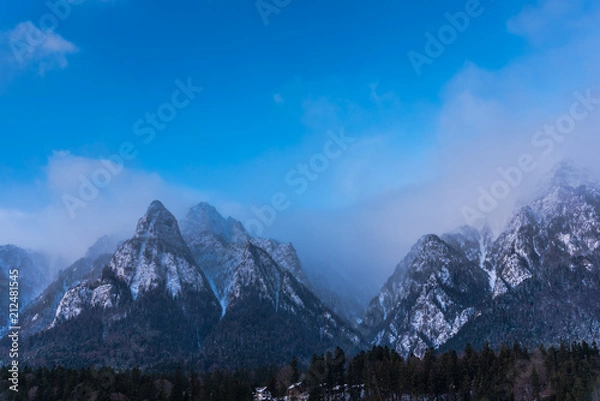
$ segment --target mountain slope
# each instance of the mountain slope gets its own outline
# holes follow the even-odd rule
[[[287,362],[292,356],[307,357],[317,350],[322,350],[339,345],[345,345],[350,350],[362,343],[360,337],[322,303],[312,292],[303,273],[300,262],[292,245],[279,243],[273,240],[253,238],[248,234],[240,223],[230,218],[226,221],[211,205],[201,204],[192,209],[182,224],[182,231],[198,263],[210,279],[224,310],[223,317],[209,337],[204,354],[206,361],[233,366],[257,366],[263,364]]]
[[[84,257],[79,259],[67,268],[59,272],[55,280],[29,305],[24,309],[21,320],[22,332],[25,337],[30,336],[43,330],[49,327],[55,318],[55,314],[61,300],[67,291],[78,285],[85,280],[90,281],[94,281],[100,278],[103,268],[110,260],[117,247],[120,242],[116,237],[110,236],[102,236],[93,246],[89,248]]]
[[[468,343],[482,347],[485,341],[495,346],[520,340],[530,346],[574,340],[598,341],[600,330],[600,190],[589,177],[571,164],[567,163],[557,167],[535,200],[517,210],[503,231],[495,240],[487,228],[480,231],[466,227],[440,237],[426,235],[416,244],[369,306],[363,322],[363,330],[371,335],[373,343],[390,345],[404,355],[414,352],[421,355],[426,347],[462,349]]]
[[[476,257],[469,258],[463,249],[453,247],[436,235],[428,235],[421,238],[397,267],[395,272],[383,287],[379,296],[372,301],[363,320],[363,330],[371,335],[374,344],[391,345],[402,355],[416,354],[422,356],[428,347],[437,348],[458,332],[461,327],[475,315],[477,306],[488,294],[488,276],[475,261]],[[469,243],[469,238],[456,232],[452,237],[456,240],[462,239],[461,243]]]
[[[355,350],[363,344],[359,335],[328,309],[321,302],[304,284],[300,283],[290,271],[279,266],[266,251],[251,243],[247,243],[241,255],[230,286],[232,290],[226,313],[208,338],[205,353],[206,363],[216,363],[227,366],[256,366],[289,362],[292,357],[307,358],[316,350],[321,351],[340,345],[349,350]]]
[[[308,286],[308,283],[295,250],[291,244],[282,244],[270,239],[255,238],[249,235],[241,223],[231,218],[226,219],[222,217],[214,207],[206,203],[201,203],[191,209],[186,217],[181,223],[183,237],[188,245],[197,263],[207,276],[215,293],[219,299],[225,313],[233,295],[234,288],[231,286],[234,281],[241,256],[249,243],[261,248],[282,268],[288,271],[301,283]]]
[[[9,303],[8,296],[4,296],[4,289],[8,289],[8,284],[9,272],[12,270],[18,270],[19,295],[19,309],[22,310],[40,293],[49,282],[49,264],[48,259],[41,254],[28,251],[13,245],[0,246],[0,285],[3,290],[0,300],[0,309],[4,312],[8,310]],[[4,317],[0,320],[0,336],[7,326],[8,320],[8,314],[3,312]]]
[[[49,281],[49,261],[45,256],[39,253],[28,251],[13,245],[0,246],[0,269],[7,277],[9,271],[15,269],[19,271],[20,302],[23,306],[28,304],[42,291]]]
[[[177,220],[156,200],[150,206],[145,216],[140,219],[134,236],[120,246],[104,269],[100,278],[94,281],[85,281],[66,292],[61,300],[50,328],[29,338],[24,348],[31,351],[25,355],[31,363],[60,363],[71,365],[103,364],[120,367],[149,366],[166,360],[183,359],[201,350],[203,340],[221,316],[221,309],[205,277],[194,261],[180,233]]]
[[[468,342],[479,345],[486,341],[495,344],[517,340],[533,346],[541,342],[550,343],[574,339],[591,342],[600,340],[600,191],[585,174],[568,164],[559,167],[550,181],[550,185],[535,201],[519,210],[494,244],[494,248],[487,262],[495,268],[498,277],[494,291],[494,298],[483,305],[481,316],[466,326],[449,345],[459,346]]]

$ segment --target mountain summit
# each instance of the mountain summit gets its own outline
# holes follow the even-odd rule
[[[600,255],[600,191],[596,182],[568,162],[559,166],[534,200],[516,210],[502,231],[495,237],[488,228],[478,229],[466,226],[444,235],[423,235],[400,262],[377,296],[372,299],[357,332],[316,297],[306,278],[293,245],[251,236],[237,220],[223,217],[215,208],[204,202],[192,208],[180,223],[158,200],[152,203],[138,222],[134,235],[110,254],[117,242],[105,237],[92,247],[86,256],[65,271],[23,313],[23,338],[24,360],[30,364],[108,365],[125,368],[137,366],[152,367],[165,361],[186,360],[203,366],[254,367],[287,362],[294,356],[307,360],[314,353],[341,346],[351,353],[367,345],[388,345],[404,356],[425,354],[427,349],[463,349],[468,342],[477,347],[519,341],[529,347],[574,340],[592,343],[600,338]],[[13,247],[0,248],[0,263],[18,265],[22,259]],[[6,274],[0,270],[0,280],[6,280]]]
[[[423,237],[400,264],[369,307],[364,320],[363,330],[370,333],[372,343],[390,345],[405,356],[413,352],[421,356],[427,347],[461,349],[468,343],[481,347],[485,341],[493,345],[518,341],[534,347],[542,343],[556,343],[566,339],[597,341],[600,330],[600,304],[589,300],[600,300],[600,191],[590,175],[567,162],[556,167],[537,198],[516,211],[502,232],[493,240],[489,231],[464,228],[450,235]]]
[[[348,327],[346,323],[329,310],[313,293],[304,274],[300,261],[293,246],[270,239],[257,238],[250,235],[239,222],[231,218],[225,219],[210,205],[202,203],[191,209],[181,224],[183,235],[191,250],[197,263],[206,274],[223,308],[223,316],[209,337],[204,353],[205,359],[232,366],[254,366],[272,363],[283,363],[295,356],[308,356],[316,349],[326,349],[336,345],[345,345],[347,349],[356,349],[362,342],[358,334]]]
[[[158,201],[154,201],[150,206],[145,214],[139,221],[133,238],[125,242],[116,252],[109,265],[116,278],[127,284],[134,299],[138,297],[140,293],[147,292],[164,286],[172,297],[179,296],[185,287],[198,292],[211,293],[208,281],[196,264],[180,232],[178,223],[174,216]]]
[[[26,359],[33,364],[68,363],[72,365],[102,364],[126,368],[136,366],[152,367],[156,364],[194,358],[208,365],[233,366],[254,366],[287,362],[294,356],[307,358],[314,352],[342,345],[348,350],[357,349],[362,343],[360,337],[322,303],[307,286],[298,257],[292,245],[251,237],[240,223],[231,218],[225,219],[210,205],[203,203],[191,209],[182,224],[184,235],[180,232],[178,221],[159,201],[154,201],[139,220],[134,235],[119,246],[101,272],[87,258],[69,270],[63,280],[52,285],[25,316],[27,322]],[[56,310],[50,325],[42,327],[48,320],[53,306]],[[88,265],[89,274],[77,269]],[[103,248],[100,243],[93,248]]]
[[[46,363],[63,362],[67,359],[72,359],[83,365],[96,362],[107,365],[124,367],[147,366],[162,362],[165,358],[174,360],[192,353],[198,353],[202,348],[202,342],[221,317],[221,308],[206,278],[195,262],[181,235],[177,221],[171,213],[159,202],[155,201],[149,207],[146,213],[139,221],[134,236],[122,244],[115,252],[99,278],[84,281],[65,292],[56,310],[55,317],[49,329],[32,336],[28,340],[38,344],[35,359],[41,358]]]

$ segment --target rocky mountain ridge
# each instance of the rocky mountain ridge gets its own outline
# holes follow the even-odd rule
[[[427,348],[464,347],[468,342],[482,346],[485,340],[497,347],[503,342],[520,341],[532,346],[542,343],[555,343],[565,339],[585,340],[591,343],[599,340],[600,310],[592,300],[600,301],[600,193],[594,181],[570,163],[557,167],[536,200],[518,209],[499,236],[494,239],[487,228],[481,230],[465,227],[440,237],[426,235],[416,244],[369,306],[363,324],[363,331],[372,338],[372,343],[390,345],[403,355],[415,354],[422,355]]]
[[[214,207],[204,202],[192,208],[180,223],[159,201],[153,202],[139,222],[133,236],[122,244],[111,238],[100,239],[82,259],[60,273],[57,279],[22,313],[28,360],[33,363],[91,362],[127,367],[141,360],[147,367],[169,358],[195,358],[211,366],[255,366],[288,361],[293,355],[307,358],[313,353],[340,345],[350,352],[370,345],[388,345],[403,355],[423,355],[427,349],[462,349],[468,343],[481,347],[485,341],[494,346],[519,340],[529,346],[573,340],[600,341],[600,212],[600,191],[596,182],[571,164],[560,165],[534,200],[518,208],[502,231],[494,236],[488,227],[476,228],[465,226],[444,235],[425,234],[411,249],[370,303],[357,331],[316,296],[293,245],[251,236],[236,219],[223,217]],[[60,342],[72,338],[68,345]]]

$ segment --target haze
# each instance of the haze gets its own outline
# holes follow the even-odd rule
[[[231,215],[262,236],[294,243],[309,274],[352,283],[372,295],[421,234],[448,232],[464,224],[482,224],[465,217],[465,206],[477,211],[481,188],[489,192],[505,172],[527,160],[527,168],[502,200],[481,215],[498,229],[515,206],[533,195],[540,180],[556,162],[567,158],[597,174],[600,109],[600,4],[584,1],[480,2],[482,12],[438,55],[416,69],[407,54],[412,51],[426,54],[427,32],[435,33],[449,23],[444,14],[466,10],[464,0],[429,5],[368,5],[357,2],[336,6],[314,1],[294,2],[269,18],[268,26],[250,2],[235,12],[213,2],[163,6],[116,0],[110,2],[88,1],[78,6],[39,44],[15,59],[12,44],[50,11],[41,5],[12,4],[3,6],[5,17],[0,25],[0,129],[4,143],[0,151],[0,242],[44,251],[69,262],[77,259],[101,235],[112,233],[128,236],[152,199],[159,199],[177,216],[182,218],[189,207],[206,200],[226,216]],[[111,172],[97,192],[83,200],[80,190],[85,179],[93,180],[100,168]],[[176,115],[158,126],[145,120],[172,102]],[[149,25],[142,33],[128,23],[137,15]],[[122,169],[109,160],[123,160]],[[552,136],[546,127],[559,127]]]

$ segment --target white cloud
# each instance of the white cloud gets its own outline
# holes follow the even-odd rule
[[[535,45],[554,43],[560,43],[565,39],[565,35],[571,35],[580,33],[588,29],[597,26],[600,21],[597,6],[584,0],[565,1],[561,0],[539,0],[537,6],[526,6],[521,13],[507,21],[507,28],[510,33],[524,37]]]
[[[400,104],[399,100],[394,92],[390,91],[391,92],[386,92],[382,94],[380,92],[379,83],[369,83],[370,95],[371,100],[378,105],[382,105],[395,103],[396,105]]]
[[[44,207],[23,210],[19,197],[21,192],[15,191],[14,196],[5,192],[3,197],[5,205],[0,205],[0,244],[12,243],[22,247],[40,250],[65,257],[69,260],[81,257],[85,251],[97,238],[108,233],[121,233],[129,236],[135,228],[136,223],[152,200],[159,199],[179,218],[192,206],[201,201],[209,201],[218,206],[225,214],[236,208],[235,204],[219,202],[215,195],[182,186],[167,183],[157,174],[126,168],[120,173],[112,176],[111,181],[106,187],[100,188],[97,196],[83,207],[76,210],[75,218],[71,218],[63,201],[63,195],[68,194],[78,198],[82,176],[93,181],[93,173],[106,167],[101,160],[85,158],[66,152],[56,152],[49,159],[44,172],[44,181],[42,185],[35,185],[39,197],[51,199]]]
[[[222,202],[218,196],[166,183],[156,174],[126,169],[71,221],[60,199],[65,192],[75,194],[78,190],[80,174],[90,176],[102,163],[63,152],[51,156],[46,170],[46,190],[53,195],[53,203],[40,211],[19,210],[16,202],[0,210],[0,243],[15,242],[36,248],[55,249],[72,257],[80,255],[96,237],[114,230],[132,230],[137,219],[151,200],[158,197],[177,214],[201,199],[216,204],[220,210],[246,222],[251,204],[261,205],[269,201],[270,195],[281,190],[289,191],[284,179],[287,172],[322,149],[327,130],[344,127],[348,135],[360,138],[355,146],[337,159],[301,197],[292,198],[293,206],[280,213],[265,235],[293,241],[302,253],[320,259],[318,263],[348,272],[361,283],[381,283],[417,238],[426,233],[443,233],[465,223],[460,211],[463,205],[473,205],[477,200],[479,186],[488,187],[498,178],[497,168],[513,165],[521,154],[537,152],[531,143],[532,133],[570,109],[574,91],[590,89],[600,98],[600,24],[590,24],[596,14],[583,14],[563,9],[552,0],[536,8],[528,8],[508,23],[510,32],[528,37],[532,44],[531,54],[517,58],[504,67],[491,70],[469,63],[442,90],[442,104],[436,111],[417,117],[428,123],[434,120],[434,133],[418,131],[412,135],[431,135],[430,147],[412,156],[403,147],[402,131],[393,129],[386,123],[358,132],[353,129],[367,112],[343,98],[327,97],[303,100],[303,123],[316,137],[298,146],[302,149],[280,150],[235,169],[236,182],[222,185],[251,186],[244,204]],[[500,221],[554,161],[567,156],[584,165],[596,165],[600,139],[597,133],[600,117],[600,110],[586,120],[547,157],[537,159],[540,167],[502,204],[494,218]],[[556,46],[547,46],[543,34],[557,27],[580,27],[576,34],[564,35]],[[376,103],[387,95],[373,85],[367,96]],[[324,200],[342,199],[328,210],[316,209]],[[388,108],[397,108],[397,102],[389,102]],[[293,96],[285,93],[290,105]]]
[[[285,100],[281,94],[277,93],[273,95],[273,99],[275,103],[280,104],[286,103],[285,102]]]
[[[26,21],[19,24],[13,29],[7,32],[0,33],[0,63],[4,64],[4,68],[9,68],[18,71],[32,68],[37,70],[38,74],[43,76],[50,70],[67,68],[68,64],[67,56],[79,52],[77,46],[63,38],[61,35],[51,31],[42,31],[35,24],[30,21]]]
[[[345,114],[347,101],[312,102],[306,113],[310,121],[331,126],[332,122],[347,129],[348,133],[362,138],[355,151],[350,151],[338,160],[330,173],[336,177],[327,180],[328,196],[352,200],[346,208],[320,211],[300,206],[283,213],[267,234],[293,241],[304,254],[322,260],[316,262],[347,271],[361,283],[381,283],[420,235],[428,233],[441,234],[467,223],[461,212],[463,205],[476,206],[479,186],[488,189],[500,177],[497,170],[515,165],[522,154],[531,153],[539,166],[522,181],[489,217],[499,228],[514,208],[530,196],[541,178],[556,161],[567,158],[598,172],[600,106],[548,154],[544,155],[531,142],[535,132],[569,111],[574,99],[573,92],[591,90],[595,98],[600,98],[600,24],[590,23],[598,13],[581,12],[581,8],[563,10],[559,4],[549,1],[536,8],[527,8],[509,24],[512,32],[524,35],[531,41],[530,53],[513,60],[502,68],[488,69],[469,63],[443,87],[441,107],[423,116],[407,116],[434,122],[434,136],[426,150],[411,160],[402,145],[411,141],[390,141],[397,133],[390,131],[386,121],[366,134],[348,129],[351,117]],[[544,33],[558,28],[562,36],[558,39],[554,36],[541,40]],[[371,99],[377,100],[377,86],[371,86]],[[423,130],[414,132],[413,138],[431,134]],[[371,145],[375,148],[375,157],[364,151]],[[412,173],[416,178],[412,183],[403,178]]]

